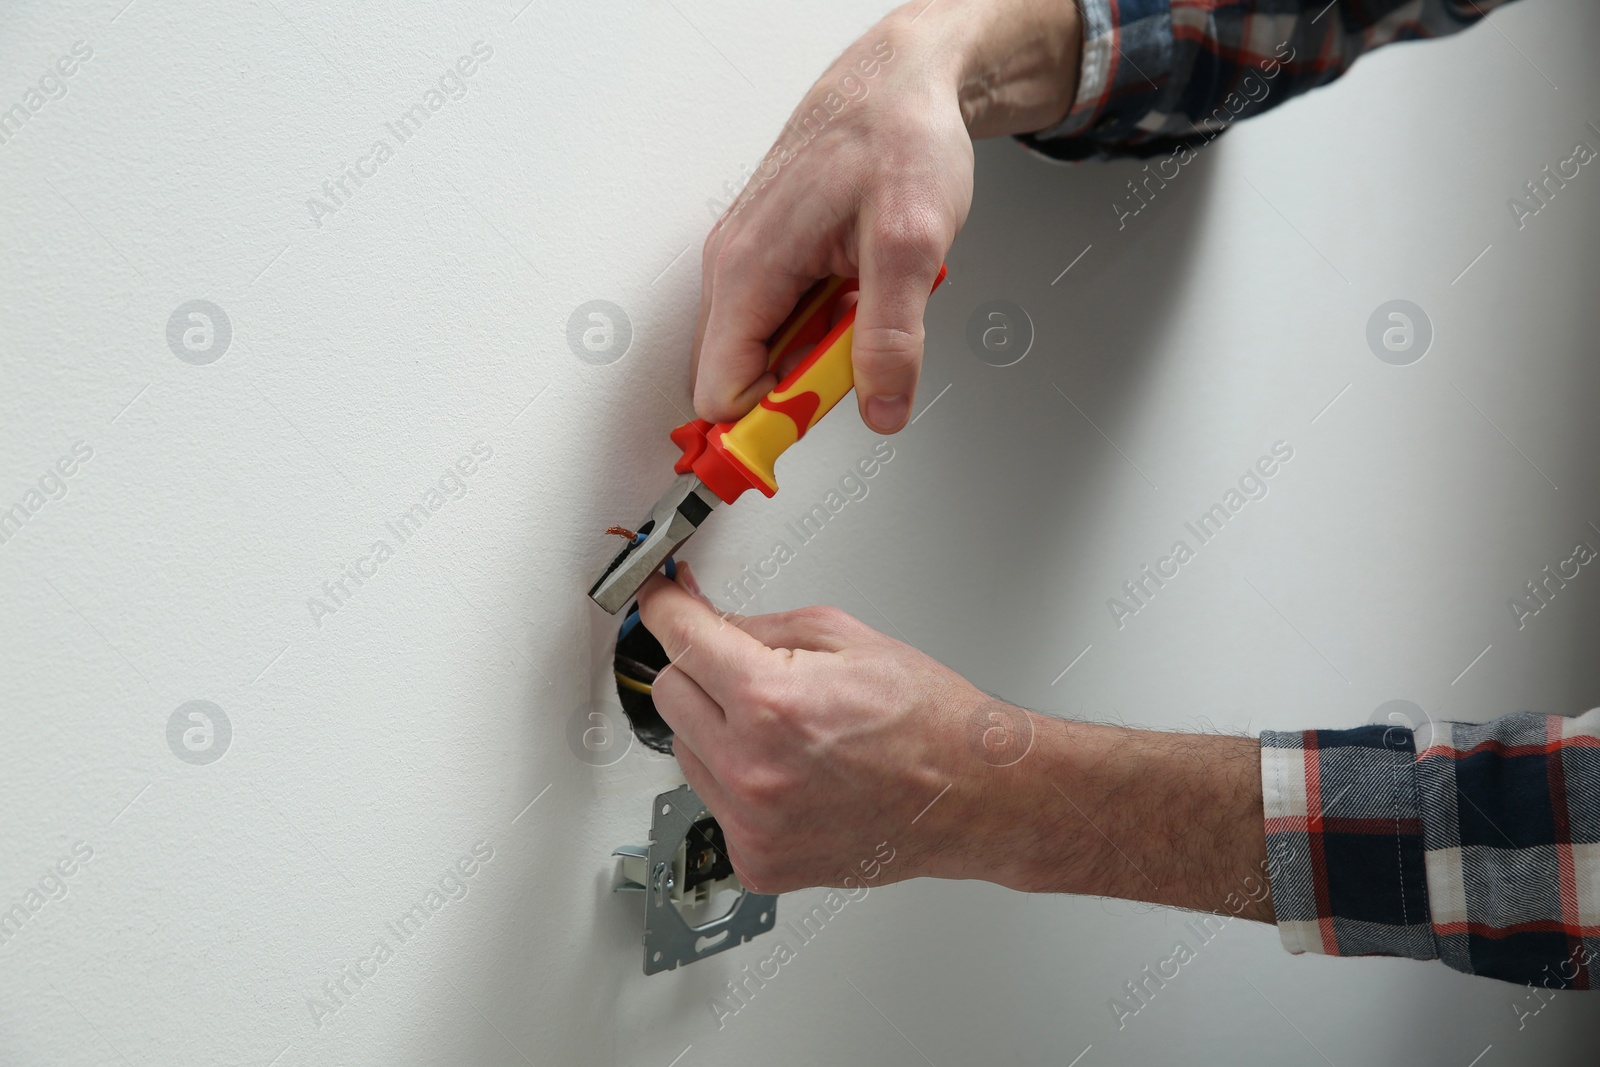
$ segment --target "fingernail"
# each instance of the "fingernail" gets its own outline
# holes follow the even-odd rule
[[[872,428],[880,432],[887,433],[897,431],[905,421],[909,408],[908,399],[902,395],[893,396],[875,396],[868,399],[866,407],[867,419]]]

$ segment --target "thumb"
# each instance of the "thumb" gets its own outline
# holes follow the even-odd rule
[[[905,426],[919,376],[924,344],[923,314],[939,267],[952,238],[932,215],[913,213],[890,217],[872,212],[865,225],[860,252],[860,292],[853,342],[853,363],[855,387],[863,420],[877,432],[893,433]]]

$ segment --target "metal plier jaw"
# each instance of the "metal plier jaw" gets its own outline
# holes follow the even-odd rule
[[[693,474],[682,474],[655,505],[649,517],[639,529],[645,537],[626,546],[612,562],[589,592],[591,599],[609,613],[616,614],[630,601],[644,583],[695,531],[722,501]]]

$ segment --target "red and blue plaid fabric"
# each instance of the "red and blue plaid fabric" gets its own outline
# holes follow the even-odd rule
[[[1291,952],[1439,959],[1458,971],[1554,989],[1591,989],[1600,981],[1600,708],[1575,718],[1519,713],[1484,724],[1429,723],[1413,730],[1378,725],[1335,731],[1266,732],[1261,735],[1264,809],[1274,908],[1283,944]]]
[[[1338,78],[1363,53],[1390,42],[1442,36],[1464,28],[1507,0],[1078,0],[1083,30],[1079,82],[1074,106],[1057,126],[1019,138],[1035,150],[1059,159],[1120,156],[1148,157],[1208,142],[1237,119],[1264,112],[1289,98]]]

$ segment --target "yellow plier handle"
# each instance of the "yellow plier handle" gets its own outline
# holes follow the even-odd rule
[[[778,489],[773,466],[780,455],[797,442],[853,388],[852,346],[856,309],[852,305],[834,324],[833,315],[841,299],[858,288],[858,281],[834,275],[814,285],[771,339],[769,366],[776,366],[796,349],[809,343],[816,346],[757,406],[736,422],[711,423],[701,418],[678,426],[670,437],[684,451],[674,468],[680,474],[692,472],[727,504],[752,487],[771,498]],[[942,264],[931,288],[936,289],[948,273]]]

